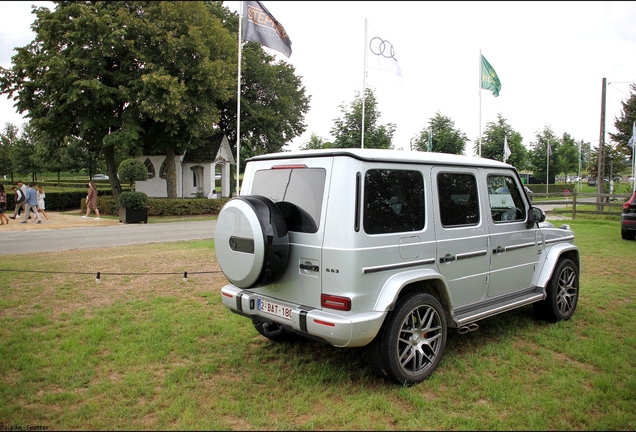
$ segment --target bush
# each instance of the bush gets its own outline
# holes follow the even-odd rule
[[[118,203],[120,207],[123,207],[135,209],[143,209],[148,208],[148,198],[146,194],[142,192],[122,192],[118,198]]]
[[[119,164],[118,171],[119,177],[121,181],[125,182],[129,182],[132,187],[133,181],[143,181],[147,180],[148,174],[147,168],[144,163],[138,160],[134,159],[126,159]]]

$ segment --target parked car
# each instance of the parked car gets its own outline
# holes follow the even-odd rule
[[[588,181],[587,182],[588,186],[596,186],[596,179],[594,178],[588,178]]]
[[[219,172],[215,172],[215,180],[220,180],[221,178],[221,173]]]
[[[621,215],[621,235],[623,239],[628,240],[634,240],[636,237],[636,192],[634,192],[630,198],[623,204],[623,211]]]
[[[95,174],[94,176],[93,174],[92,180],[109,180],[109,176],[102,174]]]
[[[267,154],[247,159],[240,196],[230,199],[220,210],[215,231],[216,258],[229,283],[221,288],[221,299],[229,310],[249,319],[259,334],[278,343],[299,335],[340,347],[363,347],[370,364],[380,376],[408,385],[423,381],[436,369],[444,354],[448,331],[453,328],[461,334],[476,330],[480,320],[532,303],[538,314],[551,321],[568,320],[576,310],[579,294],[580,258],[570,226],[553,227],[541,209],[532,207],[516,169],[499,161],[446,154],[369,149],[331,149]]]

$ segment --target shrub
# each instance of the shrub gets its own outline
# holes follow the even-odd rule
[[[148,175],[148,171],[144,163],[138,160],[134,159],[126,159],[119,164],[118,170],[118,174],[121,181],[125,182],[129,182],[131,187],[133,186],[133,181],[143,181],[147,180]]]
[[[120,207],[125,207],[135,209],[143,209],[148,208],[148,198],[146,194],[142,192],[122,192],[118,197],[118,203]]]

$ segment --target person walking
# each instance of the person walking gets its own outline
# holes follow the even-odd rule
[[[1,223],[0,225],[4,225],[6,220],[6,224],[10,223],[9,222],[9,218],[7,217],[5,213],[6,209],[6,193],[3,185],[1,183],[0,185],[0,219]]]
[[[41,219],[37,210],[37,191],[33,187],[33,185],[29,182],[28,189],[26,195],[26,199],[25,214],[24,219],[20,222],[25,224],[28,222],[30,210],[34,212],[37,221],[33,221],[41,225]]]
[[[90,213],[91,209],[93,209],[96,215],[95,220],[100,220],[99,210],[97,208],[97,190],[94,182],[91,180],[88,184],[88,189],[89,187],[88,193],[86,199],[86,214],[81,218],[87,219]]]
[[[11,219],[17,219],[15,218],[20,216],[20,210],[23,209],[26,198],[26,197],[20,189],[14,186],[12,189],[14,191],[15,195],[15,205],[14,212],[13,216],[10,216]]]
[[[25,211],[27,209],[27,205],[26,200],[28,188],[26,184],[22,181],[18,181],[17,183],[22,193],[22,194],[25,198],[25,200],[22,205],[22,209],[20,210]],[[20,212],[19,210],[18,215],[19,216],[20,216]],[[30,218],[30,214],[29,217],[27,218]]]
[[[37,194],[37,209],[40,214],[43,214],[46,219],[46,223],[50,223],[50,220],[44,210],[45,210],[45,205],[44,200],[46,196],[45,192],[43,190],[42,186],[38,183],[35,188],[36,188]]]

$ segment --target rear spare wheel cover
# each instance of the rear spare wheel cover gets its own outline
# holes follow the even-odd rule
[[[259,196],[242,196],[233,198],[226,203],[219,213],[215,230],[215,245],[218,262],[225,276],[231,283],[240,288],[251,288],[275,282],[282,274],[287,262],[288,254],[288,234],[284,219],[277,207],[267,198]]]

